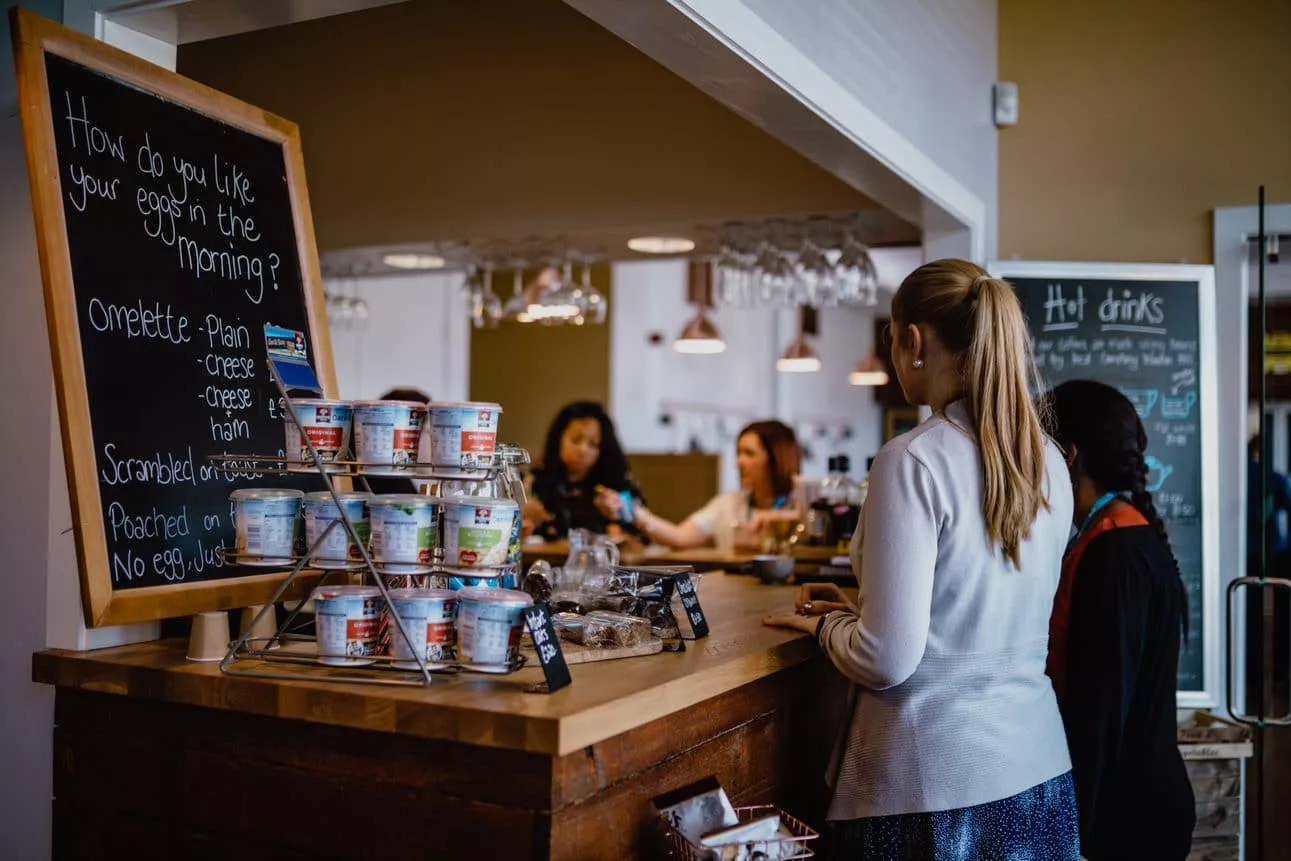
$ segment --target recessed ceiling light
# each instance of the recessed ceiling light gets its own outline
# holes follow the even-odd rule
[[[630,249],[639,253],[658,254],[672,254],[689,252],[695,248],[695,241],[682,237],[648,236],[630,238],[627,243]]]
[[[383,263],[390,267],[402,269],[435,269],[444,267],[446,263],[444,258],[436,255],[416,253],[390,253],[383,256]]]

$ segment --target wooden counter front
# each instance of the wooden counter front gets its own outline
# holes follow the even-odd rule
[[[55,745],[55,856],[74,857],[138,845],[141,834],[164,834],[170,850],[201,848],[201,856],[235,848],[246,857],[444,857],[452,851],[479,858],[632,858],[645,851],[653,831],[649,799],[711,773],[719,777],[737,803],[779,803],[810,819],[816,810],[824,753],[812,705],[826,669],[809,637],[760,625],[762,615],[791,606],[793,589],[761,585],[751,578],[714,574],[703,577],[699,592],[713,631],[708,639],[687,642],[687,652],[572,666],[573,685],[550,696],[523,691],[542,677],[537,668],[501,678],[464,675],[420,689],[310,681],[284,682],[222,675],[216,666],[186,662],[183,642],[169,641],[87,652],[47,651],[34,656],[35,680],[57,686]],[[353,816],[363,826],[342,827]]]

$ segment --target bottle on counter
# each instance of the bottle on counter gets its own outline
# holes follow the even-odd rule
[[[846,455],[837,455],[832,461],[834,480],[830,482],[829,492],[826,496],[830,511],[830,537],[837,544],[840,553],[848,552],[853,535],[858,525],[863,498],[860,485],[850,477],[850,458]]]
[[[836,470],[837,458],[831,456],[828,460],[828,475],[820,483],[814,499],[809,501],[805,514],[805,528],[806,542],[809,546],[826,547],[835,543],[831,533],[832,521],[832,488],[838,477]]]

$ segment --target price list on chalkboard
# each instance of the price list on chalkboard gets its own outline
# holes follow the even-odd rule
[[[263,328],[267,322],[310,333],[282,144],[235,127],[50,53],[45,59],[79,335],[112,589],[121,590],[247,575],[248,570],[224,565],[217,551],[235,543],[229,491],[258,481],[317,490],[317,482],[218,472],[207,455],[234,453],[277,454],[284,446],[279,404],[266,368]]]
[[[1203,608],[1204,536],[1202,522],[1203,470],[1199,342],[1200,320],[1197,281],[1183,281],[1008,277],[1020,297],[1035,341],[1036,361],[1047,386],[1075,379],[1093,379],[1118,387],[1133,403],[1147,431],[1147,485],[1164,520],[1189,595],[1190,636],[1179,663],[1179,690],[1191,691],[1203,689]]]

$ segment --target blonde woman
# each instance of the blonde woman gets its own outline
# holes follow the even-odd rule
[[[835,667],[852,682],[850,722],[838,744],[829,773],[836,857],[852,859],[987,859],[1023,857],[1037,861],[1076,861],[1079,840],[1071,764],[1054,691],[1045,672],[1050,616],[1072,518],[1073,499],[1063,455],[1045,435],[1032,399],[1033,367],[1025,319],[1011,287],[964,260],[941,260],[923,265],[907,278],[892,301],[892,360],[907,401],[932,407],[933,418],[886,445],[873,463],[863,521],[852,544],[852,561],[859,580],[858,602],[850,605],[835,586],[805,586],[798,596],[798,613],[769,617],[766,624],[796,628],[813,634]]]

